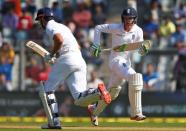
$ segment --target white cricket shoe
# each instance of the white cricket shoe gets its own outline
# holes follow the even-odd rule
[[[88,105],[88,111],[91,121],[92,125],[97,126],[98,126],[98,117],[95,115],[93,115],[94,105]]]
[[[136,116],[129,118],[132,120],[141,121],[146,119],[146,116],[142,115],[136,115]]]

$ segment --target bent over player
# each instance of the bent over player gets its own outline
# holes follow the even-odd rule
[[[142,113],[141,94],[143,86],[142,74],[138,73],[136,73],[134,69],[131,67],[130,54],[131,52],[127,51],[123,52],[119,52],[111,51],[109,62],[110,71],[111,71],[110,79],[108,87],[108,90],[111,96],[112,100],[115,100],[118,96],[121,89],[121,84],[123,80],[124,79],[128,81],[129,85],[128,91],[129,90],[128,94],[131,107],[131,120],[136,120],[138,121],[143,120],[146,118]],[[112,47],[115,47],[124,43],[132,43],[136,42],[143,41],[143,32],[141,28],[137,25],[136,26],[137,18],[137,13],[135,9],[131,7],[128,7],[123,10],[121,17],[122,22],[117,24],[108,24],[98,25],[95,27],[94,38],[94,43],[91,47],[91,49],[93,53],[93,55],[98,56],[101,51],[100,44],[100,38],[101,32],[108,33],[112,34]],[[93,125],[98,125],[98,120],[97,116],[102,112],[107,105],[101,99],[98,103],[91,105],[88,106],[89,113],[91,114],[91,121]]]
[[[82,56],[77,42],[75,38],[71,32],[69,28],[62,24],[55,22],[53,13],[51,9],[47,7],[38,10],[36,20],[39,21],[42,27],[46,32],[49,37],[53,42],[51,53],[49,55],[45,55],[44,60],[49,63],[52,63],[51,72],[47,81],[46,82],[42,82],[39,93],[43,104],[46,115],[48,119],[48,124],[42,126],[41,128],[46,129],[61,129],[61,125],[58,113],[58,107],[56,99],[54,92],[60,84],[66,82],[73,97],[76,105],[83,106],[88,106],[89,103],[95,102],[101,99],[105,101],[106,104],[109,104],[111,101],[111,96],[105,88],[103,83],[99,84],[97,89],[90,89],[86,90],[86,83],[87,85],[86,76],[86,64]]]

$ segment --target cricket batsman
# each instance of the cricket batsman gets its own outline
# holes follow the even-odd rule
[[[108,90],[111,96],[112,100],[115,100],[118,96],[121,89],[121,84],[124,79],[128,81],[129,85],[128,90],[129,90],[128,94],[131,108],[131,120],[134,120],[139,121],[143,120],[147,117],[143,115],[142,110],[141,94],[143,87],[143,83],[142,74],[136,72],[131,66],[130,56],[131,52],[127,51],[123,52],[119,52],[111,51],[110,57],[109,60],[109,67],[111,72],[110,79],[108,87]],[[117,24],[113,23],[114,24],[106,24],[98,25],[95,27],[94,38],[94,43],[91,47],[92,52],[94,56],[98,56],[101,51],[100,42],[100,38],[101,32],[108,33],[112,34],[112,48],[122,44],[125,43],[132,43],[136,42],[143,41],[143,32],[141,28],[136,24],[137,20],[137,12],[134,8],[130,7],[126,7],[123,11],[121,15],[121,20],[122,22]],[[104,110],[107,105],[104,101],[100,100],[99,99],[98,103],[94,104],[88,106],[88,110],[90,115],[92,124],[96,126],[98,125],[98,118],[97,116]],[[147,51],[146,49],[142,48],[141,48],[139,52],[140,54],[144,55]]]
[[[53,42],[51,51],[49,55],[44,55],[44,61],[52,64],[51,69],[48,80],[44,82],[41,82],[40,90],[39,93],[46,115],[48,119],[48,124],[42,126],[41,129],[61,129],[61,123],[59,118],[57,101],[54,93],[57,88],[62,84],[66,82],[69,89],[74,99],[74,103],[77,105],[87,107],[90,103],[94,103],[99,100],[103,100],[108,105],[111,101],[111,97],[109,93],[106,89],[103,83],[98,84],[98,89],[90,89],[86,90],[87,83],[86,76],[86,64],[82,56],[77,42],[75,38],[71,32],[69,28],[62,24],[58,23],[54,20],[54,15],[51,9],[47,7],[45,7],[38,10],[36,18],[36,22],[38,20],[44,30],[45,29],[46,33]]]

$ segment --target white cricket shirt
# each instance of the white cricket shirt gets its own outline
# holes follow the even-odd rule
[[[64,41],[63,42],[63,46],[60,50],[60,52],[62,52],[68,49],[69,50],[74,51],[78,50],[76,51],[79,51],[79,47],[77,42],[70,29],[64,25],[60,23],[55,22],[54,20],[50,20],[47,24],[46,28],[46,32],[49,37],[49,40],[50,38],[53,42],[53,37],[56,33],[60,33],[62,36]]]
[[[94,44],[100,44],[100,40],[101,32],[108,33],[110,33],[112,36],[112,45],[111,43],[112,48],[119,45],[130,43],[141,41],[143,41],[143,32],[141,28],[137,25],[135,24],[129,32],[126,32],[124,29],[124,25],[121,23],[115,24],[115,23],[113,24],[106,24],[98,25],[95,27],[94,36]],[[110,58],[110,62],[114,59],[125,59],[130,65],[130,60],[129,51],[121,52],[117,52],[111,51]]]

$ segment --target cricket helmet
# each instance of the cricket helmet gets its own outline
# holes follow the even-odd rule
[[[124,7],[123,13],[122,11],[121,18],[122,22],[124,22],[124,18],[127,17],[134,18],[134,23],[138,22],[137,21],[137,12],[134,8],[130,7],[126,7],[125,9]]]
[[[35,20],[39,20],[40,17],[54,17],[54,14],[51,8],[47,7],[46,7],[39,9],[37,13],[37,15],[35,19]]]

